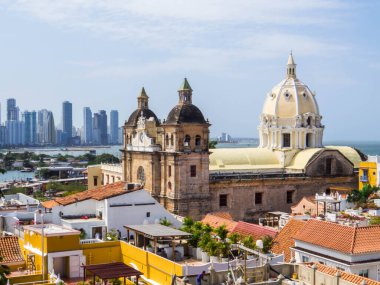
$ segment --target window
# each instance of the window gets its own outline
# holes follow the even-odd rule
[[[255,204],[262,204],[262,200],[263,194],[262,192],[256,192],[255,195]]]
[[[363,269],[365,270],[360,270],[358,275],[364,277],[368,278],[369,274],[368,269]]]
[[[166,134],[165,141],[166,146],[170,145],[169,144],[169,138],[168,134]]]
[[[195,145],[198,147],[202,146],[201,145],[201,136],[197,135],[195,139]]]
[[[310,126],[311,124],[311,119],[313,118],[309,117],[307,119],[307,126]]]
[[[312,139],[311,138],[312,134],[308,133],[307,135],[306,133],[306,147],[311,147],[312,146],[311,143]]]
[[[171,146],[175,145],[174,144],[174,138],[173,134],[171,134],[170,141]]]
[[[304,263],[309,262],[309,257],[305,256],[302,256],[302,262]]]
[[[362,176],[360,178],[361,182],[368,182],[368,169],[363,169],[362,172]]]
[[[151,213],[150,212],[146,212],[146,217],[150,217]]]
[[[97,186],[98,184],[98,176],[94,176],[93,178],[93,182],[94,186]]]
[[[172,189],[172,185],[170,181],[168,183],[168,189],[171,190]]]
[[[190,176],[192,177],[196,177],[196,165],[191,165],[190,168]]]
[[[190,146],[190,141],[191,139],[189,135],[186,135],[184,141],[184,146],[186,147]]]
[[[172,173],[171,174],[172,171],[171,166],[168,166],[168,177],[171,177]]]
[[[290,147],[290,134],[283,134],[283,147]]]
[[[137,178],[140,182],[144,182],[145,180],[145,175],[144,168],[141,166],[140,166],[137,171]]]
[[[227,207],[228,205],[227,206],[228,195],[226,194],[222,194],[220,195],[219,196],[219,206],[222,207]]]
[[[331,175],[332,173],[332,158],[326,158],[325,173],[327,175]]]
[[[287,191],[286,196],[286,200],[288,204],[292,204],[293,202],[293,195],[294,191]]]

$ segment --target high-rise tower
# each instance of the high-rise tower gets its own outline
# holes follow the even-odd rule
[[[67,145],[71,144],[72,134],[72,126],[73,128],[72,121],[72,103],[68,102],[69,101],[64,101],[62,107],[62,144]]]

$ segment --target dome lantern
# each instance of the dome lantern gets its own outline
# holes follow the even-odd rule
[[[292,52],[291,51],[288,58],[287,67],[287,78],[296,78],[296,65],[293,58]]]

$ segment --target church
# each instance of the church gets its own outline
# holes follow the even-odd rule
[[[137,99],[137,108],[129,117],[124,126],[124,143],[119,180],[142,183],[147,191],[171,212],[178,215],[198,218],[209,212],[222,211],[229,212],[234,219],[247,220],[256,220],[264,213],[270,211],[281,211],[290,212],[290,206],[302,198],[334,189],[357,189],[357,171],[360,162],[367,158],[359,151],[350,147],[323,146],[323,135],[324,127],[315,94],[297,78],[297,68],[291,53],[286,66],[285,78],[266,95],[258,128],[260,144],[257,148],[224,148],[209,149],[209,131],[210,125],[198,107],[193,104],[193,91],[186,77],[178,90],[178,102],[168,113],[167,118],[160,120],[150,108],[148,95],[143,87]],[[112,172],[108,173],[107,167],[103,165],[101,170],[97,172],[103,184],[112,183],[115,179]],[[89,187],[93,178],[89,170]]]

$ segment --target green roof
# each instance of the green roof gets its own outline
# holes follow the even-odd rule
[[[144,87],[143,86],[140,94],[140,97],[149,97],[147,95]]]
[[[188,90],[192,91],[192,89],[189,83],[188,84],[187,78],[184,78],[184,80],[179,89],[179,91],[184,90]]]

